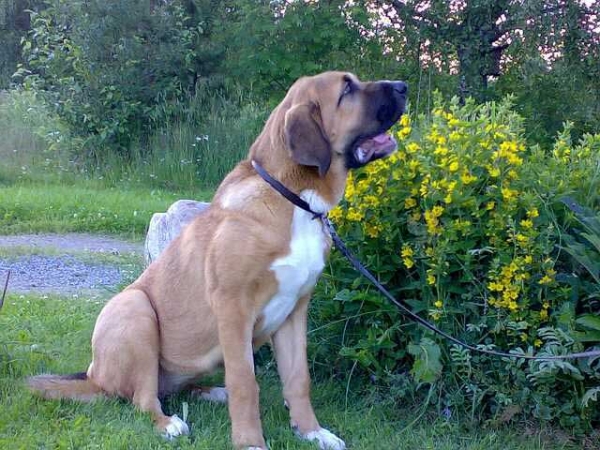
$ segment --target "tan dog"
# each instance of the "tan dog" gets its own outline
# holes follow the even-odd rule
[[[193,386],[193,381],[224,363],[226,390],[200,388],[204,398],[228,399],[235,448],[266,449],[259,413],[259,393],[254,371],[253,351],[271,339],[293,428],[301,438],[317,441],[321,449],[345,449],[344,441],[319,426],[309,399],[310,384],[306,351],[307,308],[311,292],[323,268],[331,242],[320,221],[286,200],[257,175],[249,162],[254,159],[291,190],[299,194],[316,212],[326,212],[335,206],[343,195],[348,170],[389,154],[397,147],[392,138],[384,134],[404,112],[407,86],[402,82],[363,83],[350,73],[330,72],[298,80],[269,118],[263,130],[251,148],[248,160],[243,161],[223,180],[210,207],[178,236],[136,281],[108,302],[97,319],[92,339],[93,359],[86,373],[66,376],[43,375],[30,378],[30,387],[47,398],[70,398],[86,400],[102,395],[128,398],[139,408],[150,413],[158,429],[168,437],[188,433],[188,426],[176,416],[164,415],[159,397]]]

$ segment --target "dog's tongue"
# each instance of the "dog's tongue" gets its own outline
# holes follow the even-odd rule
[[[391,142],[393,139],[391,136],[386,133],[381,133],[383,134],[378,135],[371,139],[374,141],[374,142],[381,145]]]
[[[372,138],[361,142],[356,151],[356,158],[361,164],[365,164],[372,160],[386,156],[396,150],[397,144],[394,138],[390,135],[386,133],[382,133]]]

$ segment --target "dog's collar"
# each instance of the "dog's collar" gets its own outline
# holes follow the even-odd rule
[[[256,161],[252,159],[251,163],[256,172],[274,189],[289,201],[296,206],[312,214],[314,219],[322,219],[326,217],[325,214],[316,212],[312,210],[308,202],[307,202],[290,190],[278,180],[274,178]]]

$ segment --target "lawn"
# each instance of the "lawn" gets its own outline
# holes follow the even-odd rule
[[[0,396],[3,406],[0,410],[0,448],[9,449],[154,449],[163,448],[228,449],[230,429],[226,406],[197,401],[186,393],[166,399],[165,410],[183,416],[183,403],[189,404],[187,421],[191,426],[191,435],[173,442],[164,441],[154,430],[149,417],[135,411],[131,404],[115,399],[86,404],[68,401],[46,401],[31,395],[24,386],[24,379],[29,375],[43,372],[68,373],[85,370],[89,362],[91,333],[95,318],[103,302],[64,298],[8,295],[0,317]],[[376,403],[351,392],[346,396],[346,385],[344,381],[316,383],[313,390],[314,406],[323,424],[343,436],[351,449],[541,449],[570,448],[565,444],[558,445],[547,441],[544,430],[530,431],[526,437],[515,429],[469,429],[457,418],[447,419],[430,415],[419,405],[386,405],[380,408]],[[266,435],[271,449],[308,449],[316,447],[297,440],[287,425],[287,414],[283,405],[278,381],[272,364],[266,364],[257,369],[261,392],[261,407]]]
[[[89,181],[80,181],[71,185],[48,183],[24,182],[0,187],[0,229],[2,234],[9,234],[39,232],[92,232],[118,234],[131,239],[142,239],[153,212],[163,211],[178,198],[190,198],[205,200],[212,196],[211,191],[202,190],[192,193],[177,193],[142,187],[107,187],[101,184]]]

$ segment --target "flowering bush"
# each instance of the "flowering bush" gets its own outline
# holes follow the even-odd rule
[[[439,327],[468,342],[492,348],[528,353],[557,354],[585,349],[572,332],[577,313],[598,313],[577,287],[565,255],[557,247],[572,215],[559,200],[567,194],[592,207],[597,206],[600,193],[600,136],[586,136],[578,146],[570,143],[568,125],[550,152],[525,144],[521,119],[506,103],[498,104],[435,107],[431,120],[414,130],[406,115],[395,132],[400,145],[397,153],[358,172],[349,179],[343,204],[331,212],[331,218],[350,246],[392,292]],[[530,362],[498,359],[457,348],[407,321],[357,275],[351,275],[349,265],[336,256],[332,273],[323,289],[337,291],[333,304],[320,303],[316,313],[321,321],[345,317],[342,354],[381,379],[393,382],[410,369],[414,382],[437,382],[441,405],[452,407],[477,405],[483,410],[500,415],[510,406],[510,410],[528,412],[541,419],[558,419],[566,426],[586,427],[599,416],[593,405],[600,384],[599,361]],[[355,281],[343,287],[336,279]]]

